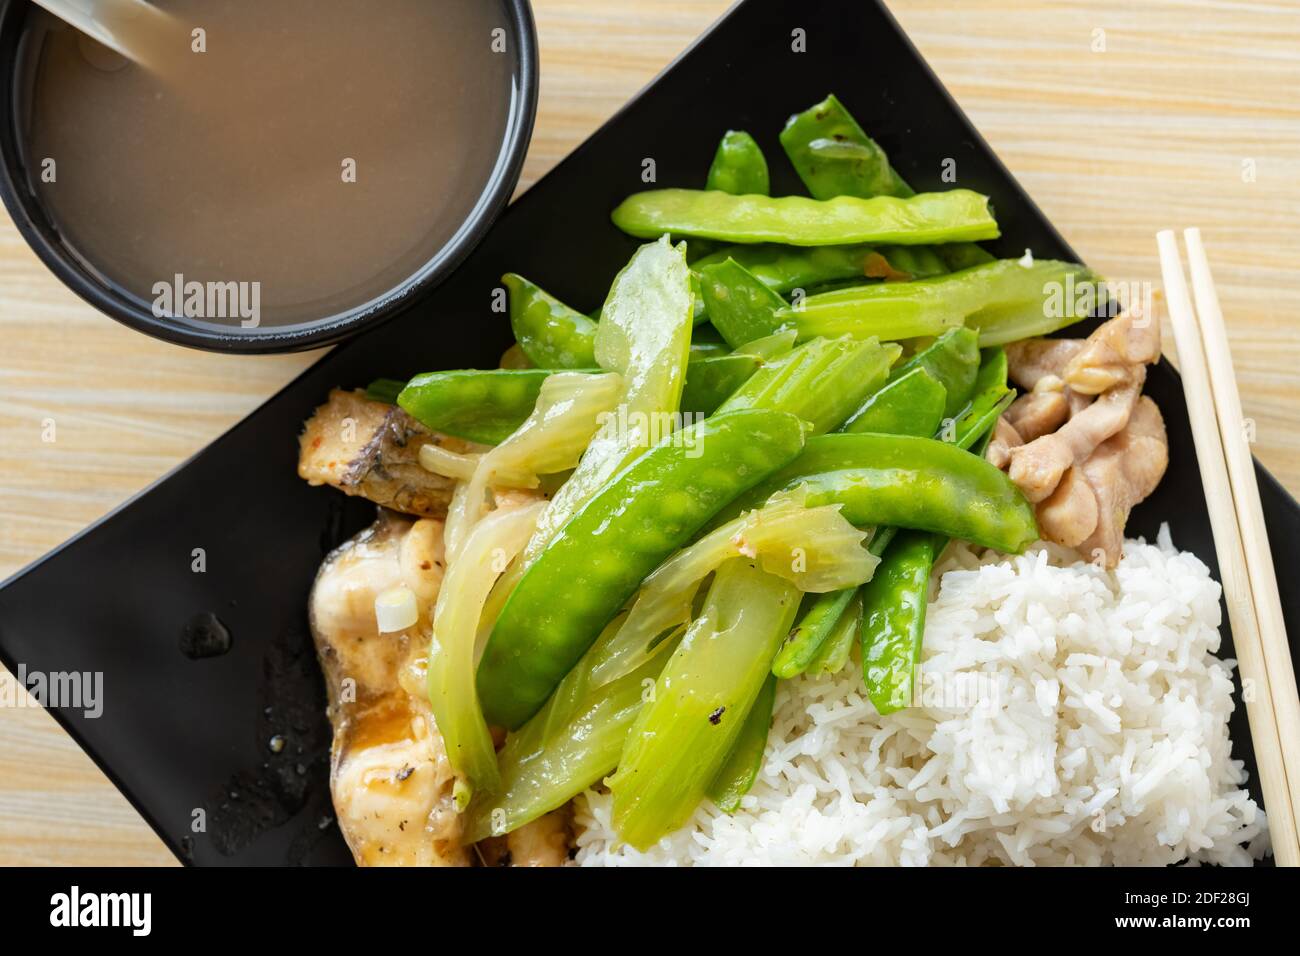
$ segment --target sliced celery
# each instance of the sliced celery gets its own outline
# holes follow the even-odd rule
[[[495,791],[478,793],[466,811],[465,838],[469,842],[507,833],[561,806],[614,771],[633,721],[669,656],[661,654],[618,680],[596,687],[590,679],[591,663],[602,647],[599,641],[565,678],[542,709],[517,731],[509,734],[499,756],[501,784]]]
[[[664,435],[656,433],[672,429],[672,418],[678,413],[693,326],[693,296],[690,271],[685,261],[685,243],[674,247],[666,238],[642,246],[615,280],[601,314],[595,345],[595,356],[601,367],[622,374],[625,388],[618,409],[595,435],[575,471],[551,501],[525,551],[525,560],[532,560],[565,524],[623,465]]]
[[[494,788],[500,783],[493,743],[479,705],[475,679],[475,647],[478,622],[489,591],[495,579],[494,562],[510,558],[522,548],[532,532],[543,506],[542,502],[516,510],[492,512],[469,532],[459,559],[448,566],[435,607],[433,636],[428,667],[428,684],[430,704],[452,768],[471,789]]]
[[[888,282],[859,286],[813,296],[778,313],[777,318],[795,323],[801,339],[849,334],[859,338],[875,337],[888,340],[937,335],[946,329],[968,324],[980,332],[982,346],[996,345],[1033,335],[1042,335],[1089,316],[1096,304],[1098,278],[1084,266],[1045,259],[1026,266],[1015,260],[998,260],[945,275],[908,282]]]
[[[777,679],[769,675],[751,709],[738,738],[718,775],[709,787],[708,796],[724,813],[733,813],[740,807],[742,798],[748,793],[760,772],[774,713]]]
[[[828,592],[855,587],[869,580],[879,559],[862,545],[867,535],[844,520],[836,508],[806,509],[801,489],[773,497],[767,504],[719,527],[668,560],[646,579],[624,624],[592,668],[596,682],[610,681],[638,667],[656,651],[655,640],[668,629],[689,622],[694,597],[702,581],[726,562],[742,556],[758,563],[764,570],[793,582],[803,592]]]
[[[656,682],[653,698],[642,707],[628,736],[616,773],[610,779],[614,824],[622,839],[642,850],[684,823],[690,816],[722,769],[766,680],[773,657],[791,625],[799,603],[798,587],[744,559],[733,559],[719,569],[701,614],[692,624]]]
[[[813,434],[822,434],[837,427],[860,407],[864,399],[886,382],[890,368],[901,352],[898,346],[867,340],[859,342],[849,337],[830,340],[813,340],[759,370],[719,408],[719,412],[758,407],[788,411],[810,424]]]

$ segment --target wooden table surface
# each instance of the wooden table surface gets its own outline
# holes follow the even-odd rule
[[[1266,3],[1195,0],[1133,0],[1080,3],[1040,0],[891,0],[891,8],[935,70],[1005,162],[1085,260],[1112,279],[1158,279],[1154,231],[1199,224],[1214,263],[1248,415],[1257,423],[1257,454],[1293,492],[1300,492],[1300,330],[1292,309],[1300,294],[1300,6],[1289,0]],[[233,358],[190,351],[149,340],[95,313],[43,269],[6,218],[0,225],[0,578],[9,575],[77,532],[208,443],[309,364],[317,355]],[[534,0],[542,52],[541,110],[520,189],[533,182],[593,131],[730,5],[727,0]],[[170,855],[119,794],[44,712],[30,708],[0,709],[0,863],[141,864],[173,862]],[[56,421],[57,441],[42,442],[43,420]]]

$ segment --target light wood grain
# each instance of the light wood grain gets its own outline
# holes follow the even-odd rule
[[[1153,235],[1158,228],[1200,225],[1215,266],[1247,415],[1257,423],[1256,453],[1293,491],[1300,490],[1300,431],[1294,399],[1300,379],[1300,331],[1290,312],[1300,293],[1300,56],[1300,6],[1287,2],[1049,2],[1034,0],[895,0],[892,9],[947,86],[1048,216],[1089,263],[1112,278],[1156,280],[1158,269]],[[231,358],[187,351],[143,338],[92,312],[45,271],[6,220],[0,227],[0,575],[18,570],[202,447],[312,361],[313,355]],[[542,103],[521,189],[544,173],[636,92],[730,5],[726,0],[534,0],[542,46]],[[0,863],[170,863],[169,854],[107,782],[42,711],[0,710]],[[54,419],[57,441],[42,442],[44,419]],[[1096,30],[1105,30],[1105,52],[1093,52]],[[1242,180],[1246,160],[1254,162],[1255,181]]]

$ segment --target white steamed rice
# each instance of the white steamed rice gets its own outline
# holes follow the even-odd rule
[[[1268,850],[1265,817],[1243,788],[1246,772],[1231,757],[1227,721],[1233,709],[1231,661],[1219,660],[1220,587],[1195,555],[1176,551],[1163,528],[1157,545],[1127,541],[1120,567],[1112,573],[1077,560],[1075,553],[1044,545],[1012,559],[954,544],[943,559],[940,584],[928,611],[920,705],[882,718],[865,697],[856,661],[836,677],[782,682],[762,772],[740,811],[729,817],[706,803],[685,827],[642,854],[618,843],[610,823],[609,794],[591,791],[576,800],[579,865],[1100,865],[1162,865],[1186,860],[1245,866]]]

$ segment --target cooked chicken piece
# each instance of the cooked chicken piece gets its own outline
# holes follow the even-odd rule
[[[1132,383],[1139,370],[1159,359],[1161,347],[1159,320],[1154,314],[1138,320],[1126,313],[1104,323],[1090,335],[1082,349],[1070,359],[1063,377],[1072,389],[1085,395],[1097,395],[1115,387]]]
[[[1101,443],[1124,428],[1141,391],[1145,376],[1145,366],[1139,366],[1132,382],[1104,393],[1055,432],[1011,450],[1010,454],[1009,475],[1032,503],[1042,501],[1054,491],[1066,470],[1089,457]]]
[[[506,838],[512,866],[551,867],[564,865],[569,860],[569,812],[567,806],[551,812],[508,834]]]
[[[1096,528],[1098,520],[1098,505],[1096,495],[1082,474],[1080,465],[1067,470],[1053,493],[1039,504],[1036,510],[1040,533],[1046,539],[1068,547],[1078,547]]]
[[[300,441],[299,475],[313,485],[329,484],[349,494],[362,496],[384,507],[421,517],[442,518],[446,513],[454,483],[419,466],[419,448],[429,442],[447,445],[457,452],[469,447],[466,443],[434,434],[397,407],[370,400],[360,391],[333,390],[327,403],[319,407],[305,426]]]
[[[1008,423],[1013,426],[1023,441],[1031,441],[1056,430],[1068,420],[1070,404],[1063,390],[1035,389],[1018,397],[1004,414]]]
[[[1085,342],[1079,339],[1053,339],[1039,338],[1014,342],[1005,347],[1008,364],[1008,375],[1012,382],[1024,389],[1031,390],[1046,376],[1063,378],[1067,365],[1083,349]]]
[[[1082,467],[1082,472],[1097,499],[1097,520],[1095,530],[1078,546],[1085,555],[1103,554],[1107,567],[1114,567],[1120,559],[1125,525],[1132,509],[1155,490],[1167,468],[1169,457],[1167,434],[1160,411],[1150,398],[1143,396],[1136,405],[1125,429],[1101,445]]]
[[[1005,469],[1010,461],[1010,453],[1012,449],[1023,444],[1022,439],[1015,428],[1009,423],[1005,415],[999,417],[996,423],[994,433],[986,452],[986,459],[1000,469]]]
[[[326,679],[333,736],[330,786],[341,829],[357,861],[364,865],[465,865],[469,858],[460,845],[460,824],[452,799],[454,775],[422,694],[412,694],[402,687],[403,672],[426,650],[403,633],[379,634],[374,612],[375,596],[391,587],[408,586],[415,593],[421,624],[411,632],[424,633],[442,577],[442,523],[427,519],[413,522],[384,511],[377,523],[332,553],[322,566],[309,600],[309,620]]]

